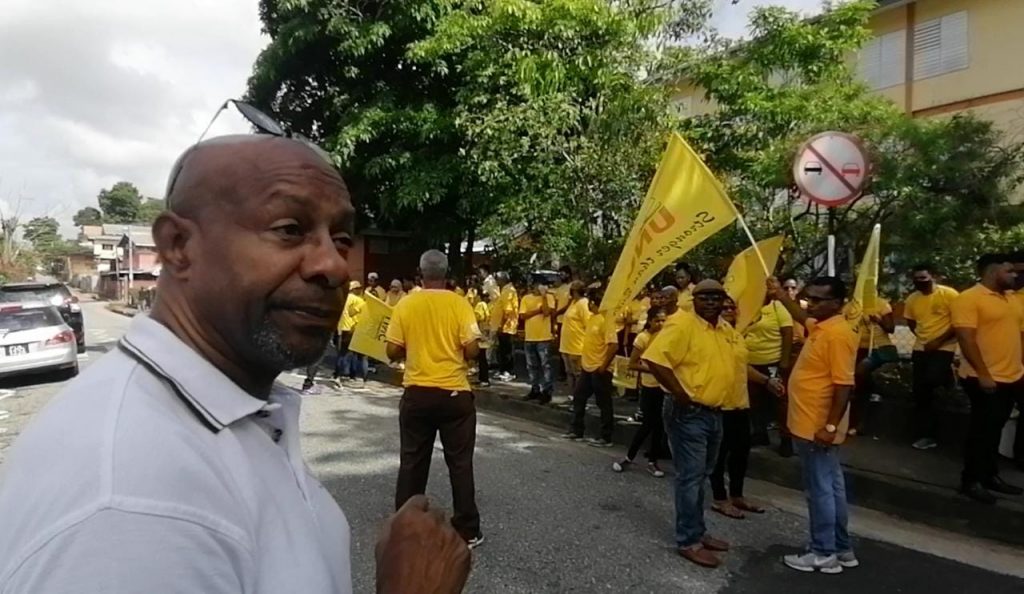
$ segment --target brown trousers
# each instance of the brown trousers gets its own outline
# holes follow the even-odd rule
[[[401,402],[399,415],[401,451],[396,493],[396,510],[412,496],[425,493],[436,434],[440,433],[444,456],[449,471],[454,511],[452,526],[467,540],[480,535],[480,519],[475,500],[475,489],[473,465],[476,431],[475,397],[471,392],[456,392],[434,388],[410,386],[405,389]]]

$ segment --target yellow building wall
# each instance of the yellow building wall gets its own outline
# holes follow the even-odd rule
[[[703,89],[691,84],[683,82],[679,84],[673,93],[673,100],[678,101],[686,102],[687,106],[682,115],[689,116],[697,116],[712,113],[718,109],[714,101],[709,101]]]
[[[915,5],[915,22],[923,22],[964,10],[968,11],[968,37],[969,67],[963,70],[916,81],[913,88],[913,110],[917,111],[984,96],[1024,88],[1024,67],[1020,64],[1024,56],[1024,0],[918,0]]]

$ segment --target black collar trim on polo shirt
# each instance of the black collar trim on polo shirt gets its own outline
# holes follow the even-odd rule
[[[175,394],[197,418],[204,426],[216,434],[224,428],[224,424],[220,423],[212,414],[178,382],[166,372],[154,361],[143,353],[141,349],[131,343],[126,337],[122,337],[117,346],[127,355],[136,361],[152,373],[167,383]]]

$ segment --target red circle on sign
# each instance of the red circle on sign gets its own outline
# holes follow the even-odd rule
[[[801,146],[794,161],[792,174],[795,182],[803,195],[813,202],[830,208],[839,206],[852,200],[861,194],[868,181],[872,169],[867,152],[859,138],[854,135],[831,131],[815,135]]]

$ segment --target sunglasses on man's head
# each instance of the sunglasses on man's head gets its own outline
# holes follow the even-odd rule
[[[224,112],[230,105],[234,105],[241,115],[256,129],[256,133],[296,140],[309,148],[332,167],[337,167],[331,155],[303,135],[287,131],[281,124],[267,114],[248,103],[233,99],[228,99],[218,109],[203,132],[189,150],[201,143],[220,114]],[[180,158],[175,169],[170,177],[166,191],[165,200],[169,198],[183,166],[184,158]]]

